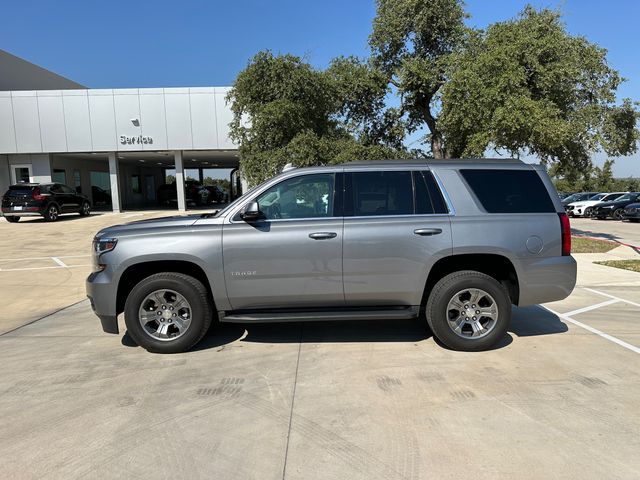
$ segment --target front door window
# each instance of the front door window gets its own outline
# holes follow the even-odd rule
[[[335,178],[334,174],[312,174],[288,179],[273,186],[263,193],[256,199],[267,220],[278,219],[296,219],[330,217],[334,216],[333,208],[334,188]]]

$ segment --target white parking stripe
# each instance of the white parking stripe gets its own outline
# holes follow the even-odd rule
[[[88,267],[92,264],[85,264],[81,265],[73,265],[64,267],[60,266],[36,267],[15,268],[5,269],[0,268],[0,272],[7,272],[26,271],[41,270],[56,269],[69,268]]]
[[[563,315],[570,316],[590,311],[599,308],[620,302],[620,300],[616,299],[612,299],[610,300],[586,307],[578,309],[566,313]]]
[[[56,263],[62,267],[67,268],[68,266],[61,260],[57,257],[51,257],[52,260]]]
[[[630,344],[610,335],[592,327],[576,320],[564,314],[559,313],[549,308],[539,304],[539,307],[544,309],[564,320],[584,329],[590,332],[600,336],[605,339],[617,344],[636,353],[640,354],[640,348]]]
[[[45,260],[53,258],[49,256],[45,257],[39,257],[17,258],[10,258],[0,259],[0,262],[24,261],[35,260]],[[56,257],[58,258],[76,258],[89,257],[92,255],[85,254],[83,255],[60,255]]]
[[[632,305],[640,307],[640,303],[638,303],[617,297],[600,291],[585,287],[582,287],[586,290],[612,299]]]

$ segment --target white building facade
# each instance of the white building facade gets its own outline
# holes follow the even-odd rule
[[[175,170],[178,210],[186,210],[184,190],[185,169],[196,169],[202,177],[203,169],[217,168],[236,169],[238,165],[237,148],[229,137],[229,125],[233,116],[225,100],[229,87],[197,87],[191,88],[92,89],[32,90],[0,91],[0,195],[11,184],[23,181],[42,183],[54,181],[66,184],[89,196],[94,203],[100,191],[109,191],[112,210],[155,206],[157,188],[165,182],[167,170]]]

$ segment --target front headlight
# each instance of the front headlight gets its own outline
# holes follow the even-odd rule
[[[98,238],[94,239],[93,244],[93,252],[98,255],[113,250],[116,246],[117,242],[117,238],[103,237],[105,238]]]

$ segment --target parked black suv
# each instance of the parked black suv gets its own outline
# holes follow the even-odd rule
[[[78,213],[83,216],[90,215],[91,208],[88,197],[78,193],[69,186],[57,183],[40,184],[30,183],[12,185],[2,198],[2,214],[8,221],[13,223],[18,222],[22,216],[42,216],[48,221],[56,221],[61,213]]]

